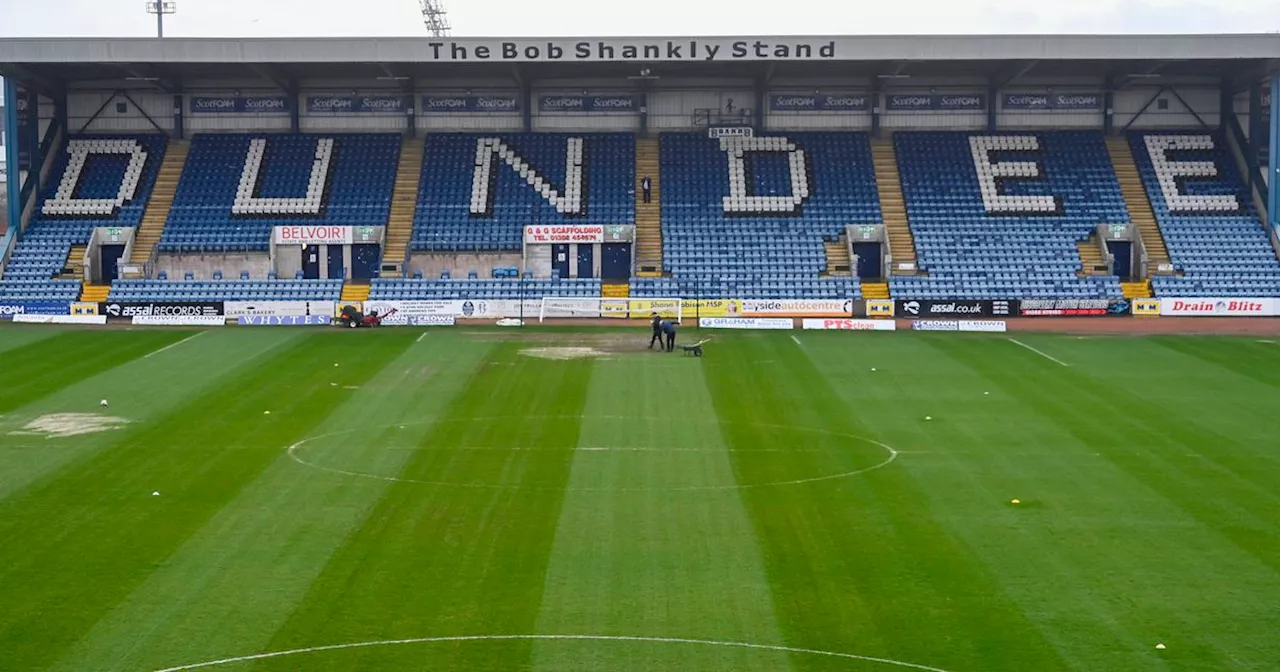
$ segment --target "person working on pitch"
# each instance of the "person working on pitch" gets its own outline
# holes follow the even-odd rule
[[[665,349],[668,352],[672,352],[675,346],[676,328],[675,322],[671,320],[663,320],[661,323],[661,329],[666,338]]]
[[[654,312],[651,316],[652,337],[649,345],[649,349],[653,349],[655,342],[661,350],[663,346],[661,325],[662,321],[658,313]]]

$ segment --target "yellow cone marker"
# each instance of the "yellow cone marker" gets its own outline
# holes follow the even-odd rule
[[[1019,504],[1020,504],[1020,500],[1016,498],[1015,498],[1011,500],[1011,503],[1016,505]]]

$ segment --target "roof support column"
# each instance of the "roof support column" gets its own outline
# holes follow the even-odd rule
[[[532,132],[533,102],[532,88],[527,80],[522,79],[520,83],[520,96],[522,115],[522,130],[525,132]]]
[[[300,133],[300,113],[301,99],[297,78],[289,78],[286,82],[286,92],[289,101],[290,123],[291,132],[296,133]]]
[[[870,104],[870,133],[873,138],[877,138],[880,136],[881,120],[881,83],[879,77],[873,77],[871,81]]]
[[[1262,168],[1261,174],[1265,174],[1271,157],[1263,152],[1269,151],[1267,140],[1269,136],[1266,132],[1268,121],[1264,116],[1262,105],[1262,88],[1260,83],[1255,82],[1249,87],[1248,114],[1248,135],[1250,150]],[[1251,176],[1251,189],[1253,193],[1258,193],[1266,186],[1255,184],[1259,178],[1257,172]]]
[[[1280,104],[1276,105],[1273,100],[1270,110],[1269,127],[1270,131],[1269,142],[1267,190],[1268,195],[1267,206],[1267,217],[1270,227],[1274,229],[1280,224],[1280,212],[1277,212],[1277,207],[1280,203],[1280,184],[1277,180],[1276,162],[1275,158],[1280,151]],[[1270,80],[1270,90],[1273,96],[1280,88],[1280,75],[1273,75]]]
[[[993,79],[989,81],[987,89],[987,131],[990,133],[996,132],[998,126],[997,98],[999,93],[999,87]]]
[[[406,128],[407,137],[413,138],[417,136],[416,121],[416,111],[415,106],[417,97],[415,92],[417,88],[416,83],[416,78],[411,77],[406,83],[406,91],[404,92],[407,130]]]
[[[1115,82],[1112,74],[1108,74],[1104,79],[1103,86],[1103,128],[1104,136],[1111,136],[1115,134],[1114,119],[1114,96]]]
[[[766,117],[766,90],[769,84],[765,76],[756,77],[753,94],[753,126],[756,132],[763,132],[765,129]]]
[[[39,104],[40,96],[34,88],[26,88],[23,94],[27,112],[21,120],[19,131],[22,135],[19,156],[21,162],[19,168],[23,170],[30,170],[32,165],[36,161],[35,154],[40,144],[39,125]]]
[[[4,99],[11,102],[4,107],[3,118],[3,127],[5,136],[8,140],[5,145],[5,158],[7,167],[5,185],[7,196],[7,206],[8,226],[20,231],[22,227],[21,213],[22,211],[19,163],[18,159],[19,145],[25,140],[18,131],[17,107],[18,94],[15,80],[7,76],[4,80]]]
[[[173,102],[173,124],[174,132],[173,137],[179,140],[184,139],[185,135],[184,115],[183,104],[183,95],[179,93],[172,96]]]

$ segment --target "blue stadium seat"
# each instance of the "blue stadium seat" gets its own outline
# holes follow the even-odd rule
[[[440,133],[427,136],[411,245],[413,250],[485,252],[521,250],[523,226],[565,224],[630,224],[634,222],[635,141],[631,133],[590,134],[511,133],[487,135]],[[571,138],[581,140],[582,183],[586,190],[576,211],[562,212],[535,189],[530,169],[561,197],[570,188],[566,183]],[[472,192],[479,143],[491,138],[498,138],[510,152],[524,162],[525,177],[510,166],[506,156],[484,155],[490,175],[483,194]]]
[[[177,281],[155,280],[116,280],[111,287],[109,300],[122,302],[137,301],[245,301],[290,300],[337,301],[341,296],[342,280],[277,280],[267,281],[243,280]]]
[[[166,149],[166,139],[160,135],[84,136],[71,137],[53,167],[48,184],[41,196],[41,203],[16,246],[5,269],[3,281],[37,281],[48,283],[61,271],[73,246],[87,244],[95,227],[134,227],[139,224]],[[67,294],[66,284],[47,284],[50,300],[59,300]],[[127,194],[120,200],[121,184],[136,184],[132,194]],[[23,295],[40,294],[34,285],[21,285]]]
[[[558,297],[588,298],[601,296],[601,281],[596,279],[530,280],[521,281],[517,278],[493,279],[439,280],[380,278],[372,281],[370,299],[375,300],[452,299],[513,299],[523,297],[527,299],[538,299],[549,296]]]
[[[375,226],[387,223],[401,140],[394,134],[259,134],[199,134],[194,137],[159,248],[167,252],[226,252],[267,251],[273,226],[281,225],[332,225]],[[257,175],[249,193],[240,193],[242,176],[256,151],[262,152]],[[312,187],[320,198],[304,203]],[[324,149],[328,162],[317,159]],[[319,185],[310,184],[318,177]]]
[[[829,298],[859,298],[861,285],[856,277],[819,277],[826,265],[823,241],[836,240],[847,224],[880,222],[880,212],[867,136],[862,133],[796,133],[784,136],[804,156],[788,151],[780,133],[760,136],[777,140],[758,143],[765,151],[748,151],[742,163],[747,194],[764,200],[734,199],[730,189],[730,154],[722,149],[720,141],[701,134],[665,134],[660,138],[661,194],[664,268],[671,271],[670,277],[632,279],[631,294],[640,297]]]
[[[895,298],[929,299],[1118,298],[1123,295],[1117,276],[1076,276],[1083,266],[1075,242],[1087,239],[1100,223],[1127,223],[1128,215],[1101,132],[1054,131],[993,134],[961,132],[898,132],[894,138],[906,207],[920,266],[929,276],[891,276],[890,291]],[[1002,181],[997,191],[983,194],[973,148],[983,153],[992,147],[991,162],[1035,163],[1038,175],[1018,174]]]
[[[1161,275],[1151,279],[1156,296],[1185,297],[1280,297],[1280,263],[1227,146],[1220,133],[1130,133],[1130,145],[1175,269],[1183,273],[1182,277]],[[1199,162],[1204,169],[1202,175],[1187,176],[1162,186],[1155,165],[1157,161]]]

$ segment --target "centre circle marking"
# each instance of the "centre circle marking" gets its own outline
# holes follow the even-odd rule
[[[392,482],[400,482],[445,487],[566,492],[715,491],[798,485],[846,478],[880,469],[895,461],[899,455],[899,451],[882,442],[851,434],[822,429],[764,423],[732,423],[738,426],[766,429],[775,429],[845,438],[883,449],[888,457],[868,467],[837,473],[797,479],[759,483],[693,486],[574,488],[512,484],[464,483],[395,477],[331,467],[308,461],[299,454],[307,444],[327,438],[366,431],[368,428],[356,428],[323,434],[303,439],[289,446],[286,451],[291,460],[303,466],[336,474]],[[388,424],[381,428],[416,426],[447,423],[525,420],[617,420],[648,422],[657,420],[653,418],[626,416],[549,415],[545,416],[485,416],[462,418],[445,418]],[[700,421],[704,424],[726,425],[724,421]]]
[[[807,655],[860,661],[926,672],[950,672],[945,669],[893,659],[856,654],[786,646],[727,641],[661,637],[593,635],[473,635],[469,636],[451,636],[372,641],[309,647],[226,658],[160,669],[155,672],[175,672],[318,652],[399,645],[522,640],[530,641],[543,640],[623,642],[690,645],[713,647],[733,648]]]

